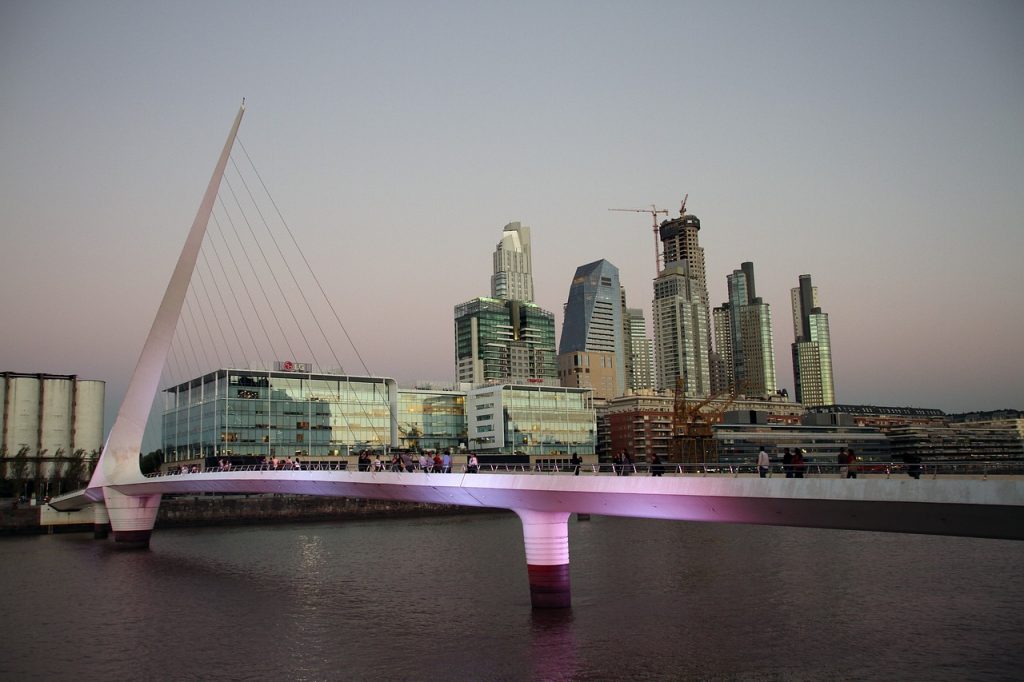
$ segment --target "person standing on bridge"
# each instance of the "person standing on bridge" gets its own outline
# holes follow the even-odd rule
[[[803,454],[803,450],[800,448],[795,448],[792,461],[793,477],[803,479],[806,465]]]
[[[783,470],[786,478],[793,478],[793,472],[792,465],[793,457],[790,448],[785,448],[782,460],[783,464]]]
[[[766,478],[768,472],[770,468],[770,459],[765,447],[766,446],[762,446],[758,454],[757,465],[760,478]]]
[[[573,453],[570,462],[574,469],[574,475],[578,477],[580,470],[580,466],[582,461],[577,453]]]
[[[451,458],[450,454],[446,451],[442,457],[442,473],[451,473]]]
[[[477,473],[478,471],[479,464],[477,456],[471,453],[468,459],[467,472],[470,473]]]

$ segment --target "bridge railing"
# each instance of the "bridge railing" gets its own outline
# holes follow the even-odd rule
[[[365,470],[347,468],[346,463],[312,462],[290,467],[272,467],[268,465],[234,465],[201,469],[190,467],[147,474],[148,478],[229,471],[240,472],[265,472],[289,470],[316,471],[349,471],[355,473],[399,472],[406,473],[470,473],[617,476],[756,476],[760,474],[756,463],[677,463],[665,462],[658,464],[644,462],[629,464],[600,463],[575,465],[554,463],[520,464],[480,463],[473,472],[467,463],[455,464],[446,471],[433,471],[433,467],[421,468],[416,462],[406,466],[386,464],[376,469],[372,464]],[[853,465],[807,461],[802,467],[772,462],[766,477],[823,478],[895,477],[934,478],[942,476],[962,476],[979,477],[1014,475],[1024,475],[1024,460],[959,460],[910,463],[901,461],[877,462],[859,462]]]

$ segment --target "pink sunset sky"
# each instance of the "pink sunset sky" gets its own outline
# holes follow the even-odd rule
[[[619,268],[630,306],[650,311],[654,268],[650,216],[607,211],[652,204],[675,212],[684,194],[701,222],[711,303],[726,301],[726,276],[743,261],[754,261],[758,292],[772,307],[778,386],[792,390],[790,292],[800,274],[811,274],[831,323],[838,402],[964,410],[1024,407],[1022,268],[1024,237],[1024,5],[1017,2],[785,2],[660,3],[248,3],[7,2],[0,5],[0,178],[1,370],[74,374],[107,381],[109,426],[240,99],[249,106],[240,135],[372,372],[407,383],[454,380],[453,306],[489,292],[492,252],[505,223],[518,220],[532,227],[536,303],[560,316],[576,266],[605,257]]]

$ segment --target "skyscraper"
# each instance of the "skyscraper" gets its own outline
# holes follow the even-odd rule
[[[732,348],[732,334],[731,311],[729,302],[713,309],[712,314],[714,326],[714,351],[712,359],[712,386],[715,394],[721,394],[728,393],[735,385],[735,375]]]
[[[715,310],[717,351],[724,365],[727,357],[730,361],[725,370],[728,388],[747,395],[768,395],[774,393],[777,387],[774,358],[773,339],[770,308],[756,293],[753,262],[744,262],[739,269],[727,276],[729,301]],[[717,325],[725,325],[729,329],[727,333]]]
[[[530,233],[530,228],[518,222],[511,222],[504,227],[501,240],[497,244],[493,257],[493,274],[491,280],[491,298],[523,301],[532,303],[534,299],[534,292],[532,276],[532,263]]]
[[[638,308],[624,308],[624,331],[625,329],[624,348],[624,353],[627,357],[627,388],[634,391],[644,389],[653,389],[655,385],[654,364],[654,349],[652,340],[647,336],[646,323],[643,310]]]
[[[562,333],[559,346],[559,374],[563,386],[592,387],[597,397],[612,398],[623,394],[625,387],[625,373],[619,276],[618,268],[604,259],[577,267],[565,305]]]
[[[663,247],[665,267],[654,281],[654,298],[652,305],[655,339],[655,360],[658,389],[671,389],[675,387],[677,379],[681,378],[686,397],[705,397],[711,392],[711,329],[703,250],[699,245],[700,220],[692,214],[682,214],[677,218],[665,221],[660,225],[659,232]]]
[[[799,276],[799,286],[791,290],[795,340],[792,346],[793,366],[797,401],[805,406],[835,405],[835,393],[832,369],[831,348],[828,315],[818,307],[817,288],[812,285],[810,274]]]
[[[455,306],[455,334],[457,381],[475,384],[505,382],[557,385],[556,358],[554,338],[554,315],[534,304],[512,300],[502,300],[481,297]]]

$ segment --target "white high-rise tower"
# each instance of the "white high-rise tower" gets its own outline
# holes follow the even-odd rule
[[[493,274],[491,280],[491,293],[493,298],[529,302],[533,303],[534,297],[530,232],[530,228],[513,221],[505,226],[500,240],[493,255]]]

